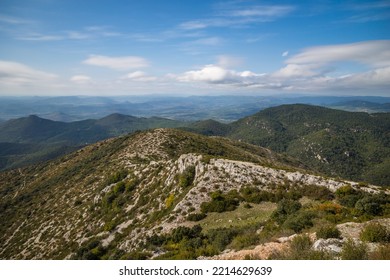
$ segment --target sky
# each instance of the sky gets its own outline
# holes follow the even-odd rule
[[[140,95],[144,94],[203,95],[233,94],[240,95],[306,94],[311,95],[363,95],[390,96],[390,1],[337,1],[333,0],[301,1],[275,1],[235,0],[229,1],[167,0],[0,0],[0,96],[35,95]]]

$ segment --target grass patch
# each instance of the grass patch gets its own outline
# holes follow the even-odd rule
[[[219,213],[208,213],[207,217],[198,223],[201,225],[205,232],[207,232],[212,229],[227,227],[243,227],[252,224],[257,224],[265,221],[270,217],[272,212],[276,209],[276,204],[269,202],[263,202],[259,204],[253,204],[252,208],[248,208],[244,207],[244,203],[239,205],[236,210],[227,212]]]

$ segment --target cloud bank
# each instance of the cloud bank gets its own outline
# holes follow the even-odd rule
[[[0,84],[4,86],[10,87],[17,86],[15,87],[25,86],[29,86],[44,83],[50,83],[54,81],[58,76],[54,74],[38,70],[17,62],[7,61],[0,61]]]
[[[29,87],[38,90],[42,88],[49,90],[61,87],[69,89],[87,89],[91,92],[107,89],[114,91],[133,90],[142,86],[147,86],[149,90],[156,92],[162,89],[161,84],[166,88],[182,92],[206,88],[209,92],[240,89],[239,93],[247,91],[261,93],[269,91],[303,92],[344,93],[350,92],[357,93],[380,93],[388,95],[388,90],[390,86],[390,40],[378,40],[336,45],[318,46],[305,49],[297,53],[284,56],[284,65],[272,72],[266,73],[258,73],[244,68],[244,60],[240,57],[221,55],[216,57],[215,63],[206,65],[177,74],[163,74],[157,77],[140,70],[150,65],[146,59],[138,56],[130,56],[114,57],[98,55],[92,55],[81,63],[83,64],[102,67],[113,70],[110,77],[103,79],[93,78],[88,75],[88,70],[83,70],[84,75],[75,75],[62,80],[55,74],[39,70],[21,63],[10,61],[0,61],[0,85],[4,89]],[[339,69],[346,62],[353,62],[347,69]],[[127,71],[118,75],[117,71]]]
[[[388,90],[390,83],[390,40],[381,40],[379,41],[369,41],[347,44],[324,46],[319,46],[306,49],[295,55],[285,60],[285,66],[274,72],[270,73],[256,73],[249,71],[237,71],[229,68],[225,64],[215,65],[211,64],[197,70],[188,71],[178,76],[177,80],[183,82],[202,82],[217,85],[227,85],[239,87],[270,89],[276,89],[292,91],[326,91],[349,90]],[[350,73],[341,75],[337,73],[337,67],[334,66],[340,62],[352,62],[360,64],[369,69],[364,72],[351,71]]]

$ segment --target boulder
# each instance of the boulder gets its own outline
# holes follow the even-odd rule
[[[314,250],[319,251],[326,251],[334,253],[340,253],[342,250],[343,241],[339,239],[334,238],[331,238],[327,239],[319,239],[316,241],[314,243],[312,247]]]

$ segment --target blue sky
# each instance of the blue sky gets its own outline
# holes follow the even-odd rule
[[[135,0],[0,0],[0,95],[78,95],[169,94],[173,95],[242,94],[290,94],[375,95],[390,96],[390,1],[259,1],[255,0],[217,1],[201,1],[183,0],[179,1]]]

